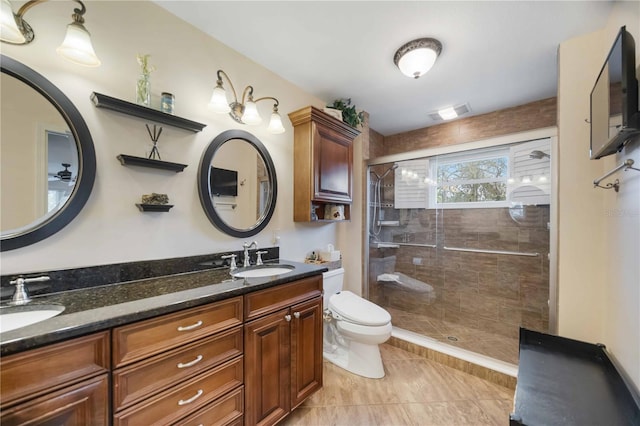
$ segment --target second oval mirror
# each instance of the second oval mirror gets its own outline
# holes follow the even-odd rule
[[[198,188],[202,205],[210,221],[220,230],[232,236],[243,238],[255,235],[265,228],[274,212],[277,194],[277,183],[274,165],[268,152],[262,143],[250,133],[240,130],[229,130],[218,135],[210,144],[203,155],[198,174]]]

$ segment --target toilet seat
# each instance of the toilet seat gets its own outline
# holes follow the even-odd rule
[[[338,315],[343,319],[360,325],[371,326],[383,326],[390,323],[391,319],[390,315],[386,310],[371,302],[356,295],[349,291],[342,291],[332,295],[329,302],[329,309],[334,313]]]

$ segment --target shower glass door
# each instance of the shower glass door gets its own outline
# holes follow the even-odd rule
[[[517,365],[519,326],[540,331],[549,331],[549,237],[551,177],[549,138],[513,144],[376,165],[369,168],[369,256],[368,298],[391,312],[393,325],[465,349]]]

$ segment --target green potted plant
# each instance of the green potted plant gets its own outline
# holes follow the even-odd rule
[[[334,101],[332,105],[328,105],[328,107],[342,111],[342,120],[346,123],[355,128],[363,124],[364,120],[364,113],[361,111],[357,113],[355,105],[351,105],[351,99],[350,98],[346,99],[338,99]]]

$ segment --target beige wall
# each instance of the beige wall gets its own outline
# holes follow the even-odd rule
[[[241,128],[252,133],[264,143],[275,164],[279,187],[277,206],[270,224],[255,238],[261,247],[272,246],[272,238],[276,233],[280,236],[281,257],[293,260],[303,260],[305,254],[338,240],[340,224],[313,225],[292,222],[293,193],[292,188],[293,130],[286,113],[308,105],[323,107],[325,102],[312,96],[173,16],[151,2],[92,1],[87,3],[86,24],[102,63],[99,68],[88,68],[75,65],[58,56],[55,51],[63,37],[74,5],[67,2],[45,3],[29,11],[28,20],[36,32],[36,40],[28,46],[2,45],[2,54],[15,58],[42,74],[66,94],[82,114],[92,134],[97,156],[97,177],[91,196],[81,213],[66,227],[51,237],[31,246],[1,253],[1,273],[6,274],[152,259],[186,256],[241,249],[243,241],[221,233],[209,222],[200,204],[196,183],[198,167],[203,152],[216,135],[228,129]],[[135,57],[138,53],[151,53],[150,63],[157,68],[151,75],[153,102],[157,105],[160,92],[169,91],[176,96],[176,115],[207,124],[203,132],[193,133],[165,126],[158,146],[163,159],[189,165],[184,172],[175,174],[149,169],[121,166],[116,157],[120,153],[142,156],[151,149],[144,120],[93,107],[89,97],[94,91],[132,101],[139,68]],[[225,69],[239,91],[249,84],[254,86],[256,96],[276,96],[280,101],[280,110],[286,130],[281,136],[266,133],[266,123],[259,126],[239,126],[227,115],[212,114],[207,108],[217,69]],[[141,195],[152,192],[167,193],[175,207],[168,213],[140,213],[135,206]],[[261,101],[259,108],[266,120],[271,104]],[[13,2],[16,9],[23,3]]]
[[[607,180],[621,179],[620,193],[610,190],[594,189],[592,182],[628,157],[640,162],[640,140],[627,147],[623,152],[597,161],[589,161],[589,127],[584,121],[589,115],[589,94],[620,26],[625,25],[636,41],[636,65],[640,64],[638,50],[640,39],[640,2],[617,2],[604,30],[569,40],[561,44],[559,54],[558,120],[559,124],[559,175],[558,207],[559,225],[558,277],[559,297],[559,334],[576,339],[604,343],[621,364],[636,386],[640,388],[640,267],[638,263],[640,256],[640,174],[633,171],[621,172]]]

